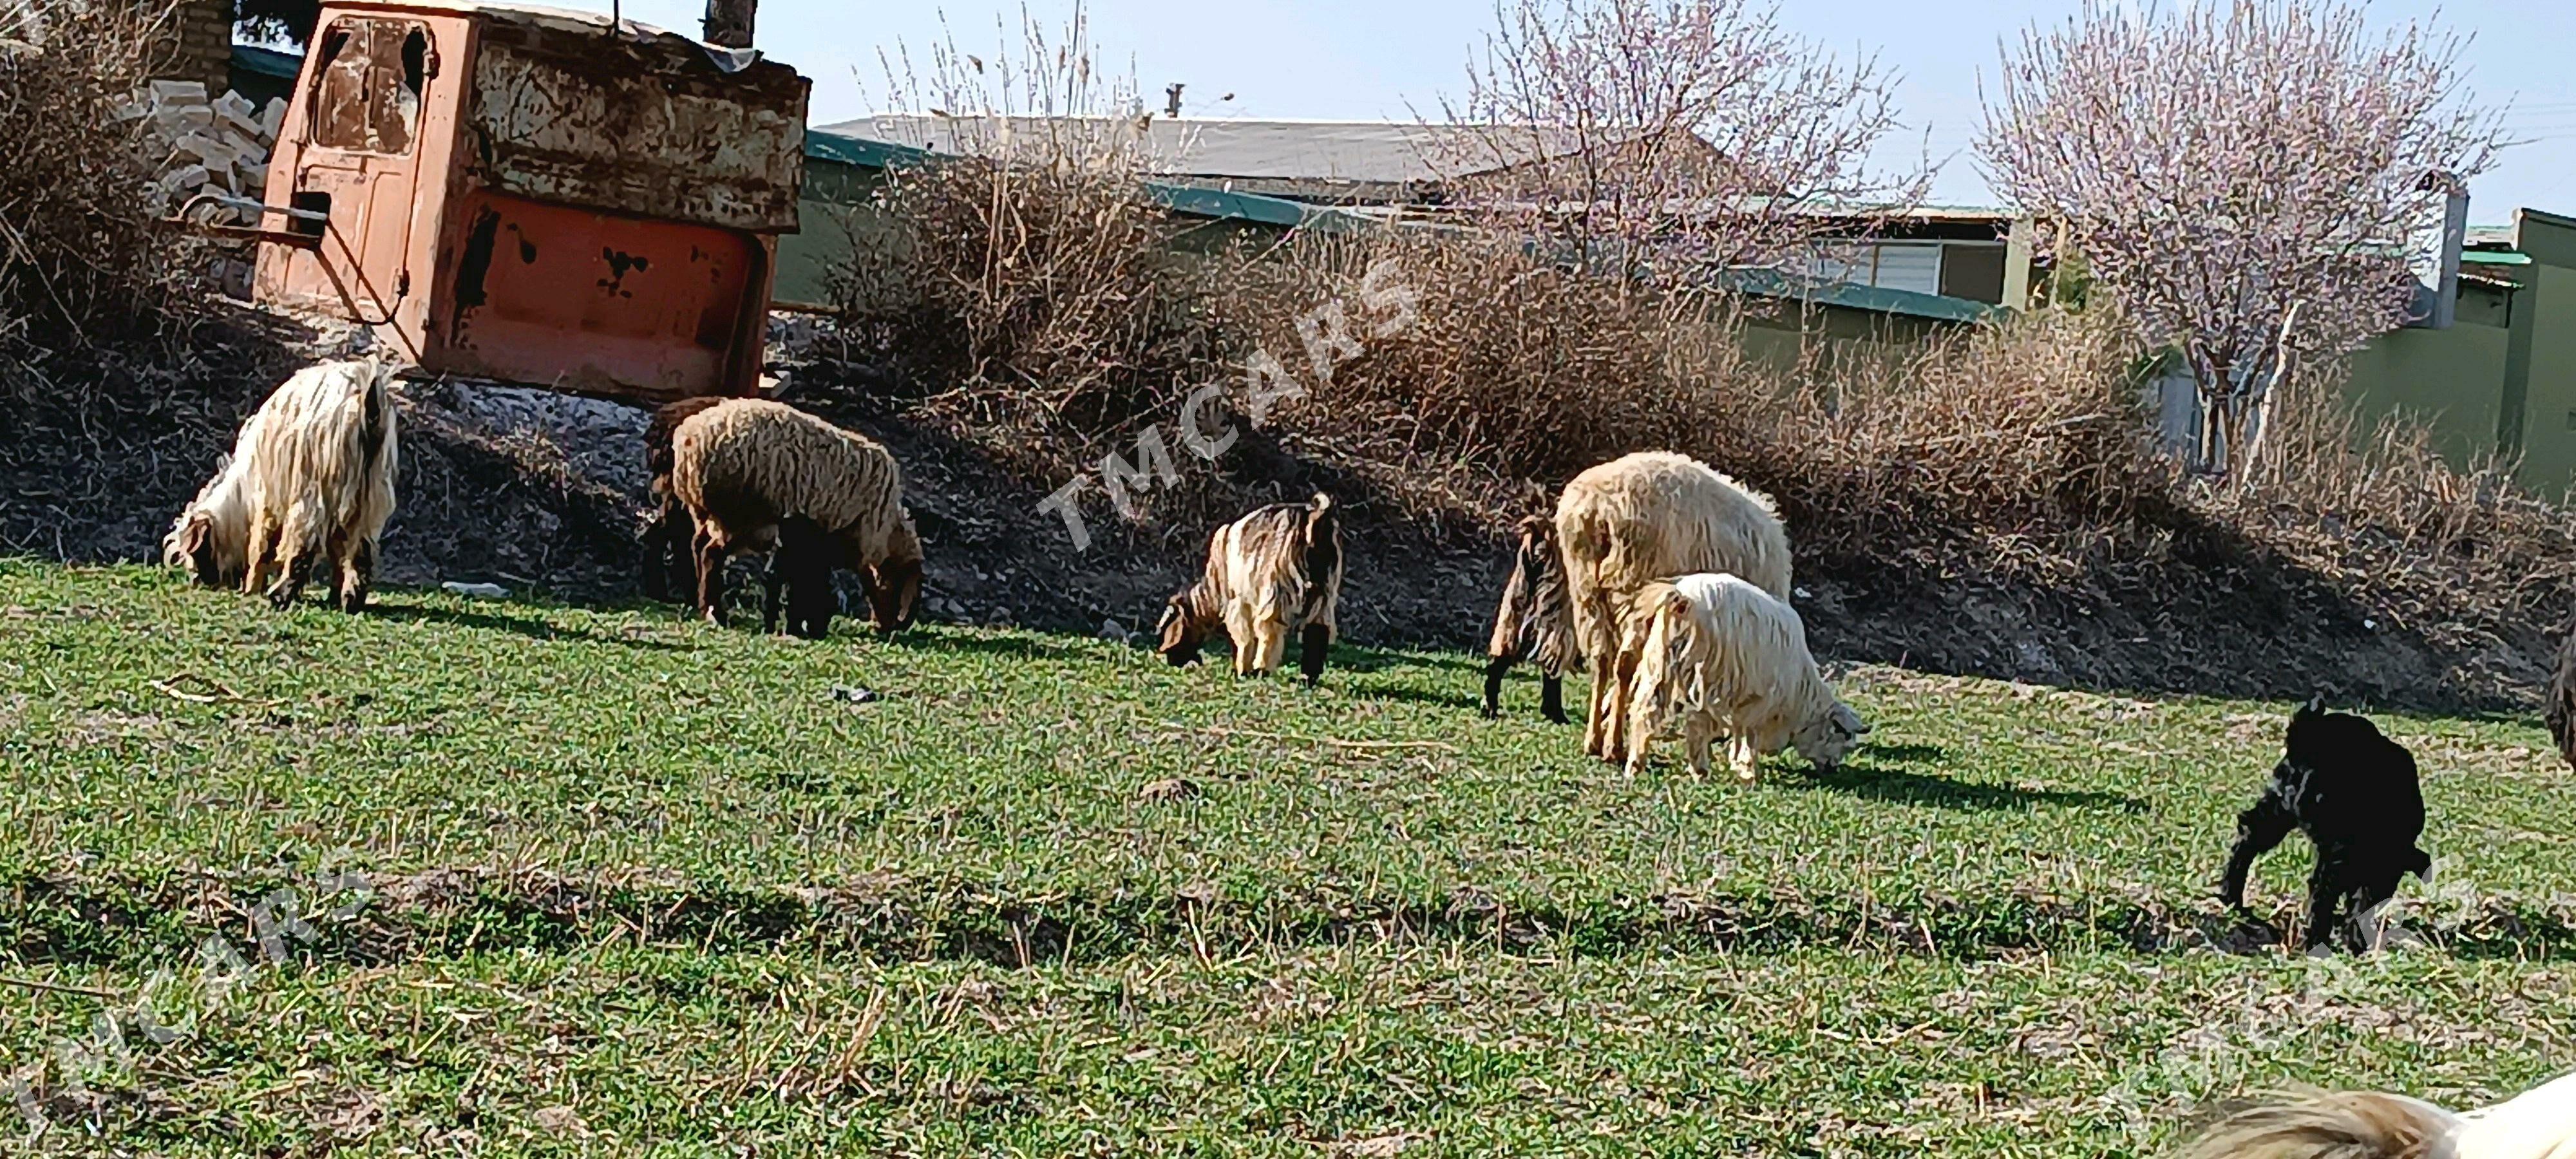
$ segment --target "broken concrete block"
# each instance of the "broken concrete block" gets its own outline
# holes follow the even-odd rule
[[[246,196],[264,196],[267,187],[269,168],[265,162],[246,162],[237,168],[238,178],[237,188]]]
[[[259,122],[265,135],[273,142],[280,132],[288,107],[287,102],[282,98],[274,98],[260,111]]]
[[[199,81],[155,80],[149,83],[149,88],[154,101],[165,106],[176,103],[204,104],[209,100],[206,85]]]
[[[204,166],[192,164],[173,169],[162,176],[157,185],[164,191],[175,194],[182,190],[193,190],[205,184],[210,174]]]
[[[160,110],[154,113],[152,118],[154,126],[165,135],[173,138],[192,132],[205,132],[211,130],[213,123],[212,111],[202,106],[187,106]]]
[[[236,161],[264,160],[270,152],[269,146],[252,135],[246,134],[231,126],[218,124],[214,139],[231,151]]]
[[[239,136],[244,142],[263,147],[268,139],[255,116],[244,115],[230,109],[218,108],[213,111],[213,123],[217,129]]]
[[[229,113],[248,121],[255,122],[258,114],[258,106],[238,92],[228,90],[220,96],[213,99],[212,104],[219,115]]]
[[[238,152],[215,138],[202,133],[193,132],[182,136],[173,143],[174,157],[179,160],[196,162],[209,169],[229,169],[240,160]]]

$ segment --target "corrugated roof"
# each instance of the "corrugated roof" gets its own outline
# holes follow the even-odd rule
[[[1343,212],[1284,199],[1187,185],[1148,181],[1146,190],[1157,202],[1178,213],[1207,218],[1237,220],[1282,227],[1367,228],[1376,224]],[[804,140],[807,157],[876,169],[923,163],[938,155],[926,148],[851,135],[849,126],[863,122],[845,122],[840,125],[808,129]]]
[[[1957,297],[1839,281],[1822,281],[1790,277],[1773,270],[1745,269],[1726,272],[1721,278],[1728,287],[1752,295],[1958,323],[1972,323],[1998,319],[2008,312],[2001,306]]]
[[[1475,125],[1205,118],[1125,117],[1060,118],[881,114],[823,127],[829,131],[952,154],[1006,157],[1071,145],[1079,149],[1134,148],[1143,151],[1147,173],[1169,177],[1394,185],[1426,183],[1574,151],[1571,138]]]

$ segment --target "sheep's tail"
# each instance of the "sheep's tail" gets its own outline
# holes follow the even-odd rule
[[[360,451],[361,479],[370,481],[374,479],[382,464],[388,442],[388,434],[394,422],[393,407],[389,383],[392,377],[391,365],[379,362],[371,367],[363,402],[364,407],[360,434],[363,444]]]
[[[1336,577],[1343,565],[1340,537],[1340,515],[1330,495],[1318,492],[1309,503],[1302,535],[1302,572],[1305,579],[1300,621],[1309,621],[1328,610],[1336,595]]]
[[[1704,654],[1702,635],[1692,602],[1676,589],[1664,595],[1655,613],[1663,632],[1665,643],[1664,663],[1668,673],[1678,674],[1679,680],[1667,680],[1667,696],[1673,699],[1669,711],[1701,712],[1709,708],[1706,666],[1698,661]]]
[[[2386,1094],[2335,1092],[2293,1096],[2236,1112],[2205,1131],[2182,1152],[2182,1159],[2429,1159],[2440,1151],[2451,1125],[2447,1116],[2426,1104]]]

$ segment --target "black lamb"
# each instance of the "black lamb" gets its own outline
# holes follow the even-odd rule
[[[2287,727],[2285,751],[2259,801],[2239,816],[2237,834],[2225,871],[2220,899],[2241,911],[2246,880],[2254,859],[2278,845],[2294,827],[2314,843],[2317,861],[2310,881],[2304,944],[2317,948],[2340,931],[2348,948],[2366,948],[2363,918],[2393,896],[2405,873],[2429,880],[2431,860],[2416,844],[2426,820],[2414,758],[2363,717],[2326,711],[2314,700],[2297,710]]]

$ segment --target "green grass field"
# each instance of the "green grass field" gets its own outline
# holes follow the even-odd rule
[[[1831,777],[1781,757],[1759,785],[1693,780],[1666,761],[1637,781],[1581,757],[1579,730],[1542,723],[1522,682],[1499,723],[1476,717],[1480,658],[1341,648],[1321,690],[1165,666],[1149,652],[1082,638],[932,625],[883,642],[848,620],[822,644],[716,630],[659,609],[605,611],[394,592],[359,619],[187,589],[166,573],[0,561],[0,956],[0,1060],[51,1125],[36,1146],[140,1154],[1705,1154],[2152,1154],[2207,1100],[2288,1081],[2393,1087],[2460,1102],[2508,1093],[2576,1063],[2576,781],[2533,722],[2378,718],[2425,766],[2437,885],[2410,885],[2401,913],[2413,944],[2363,960],[2300,957],[2207,901],[2234,820],[2275,758],[2286,705],[2090,695],[1870,667],[1841,676],[1874,742]],[[303,924],[266,922],[261,900],[347,869],[373,890]],[[2258,869],[2255,906],[2288,927],[2306,865],[2297,840]],[[210,937],[249,962],[222,990],[202,981]],[[157,1043],[129,1015],[143,1000],[178,1032]],[[95,1067],[65,1067],[55,1042],[85,1042]]]

